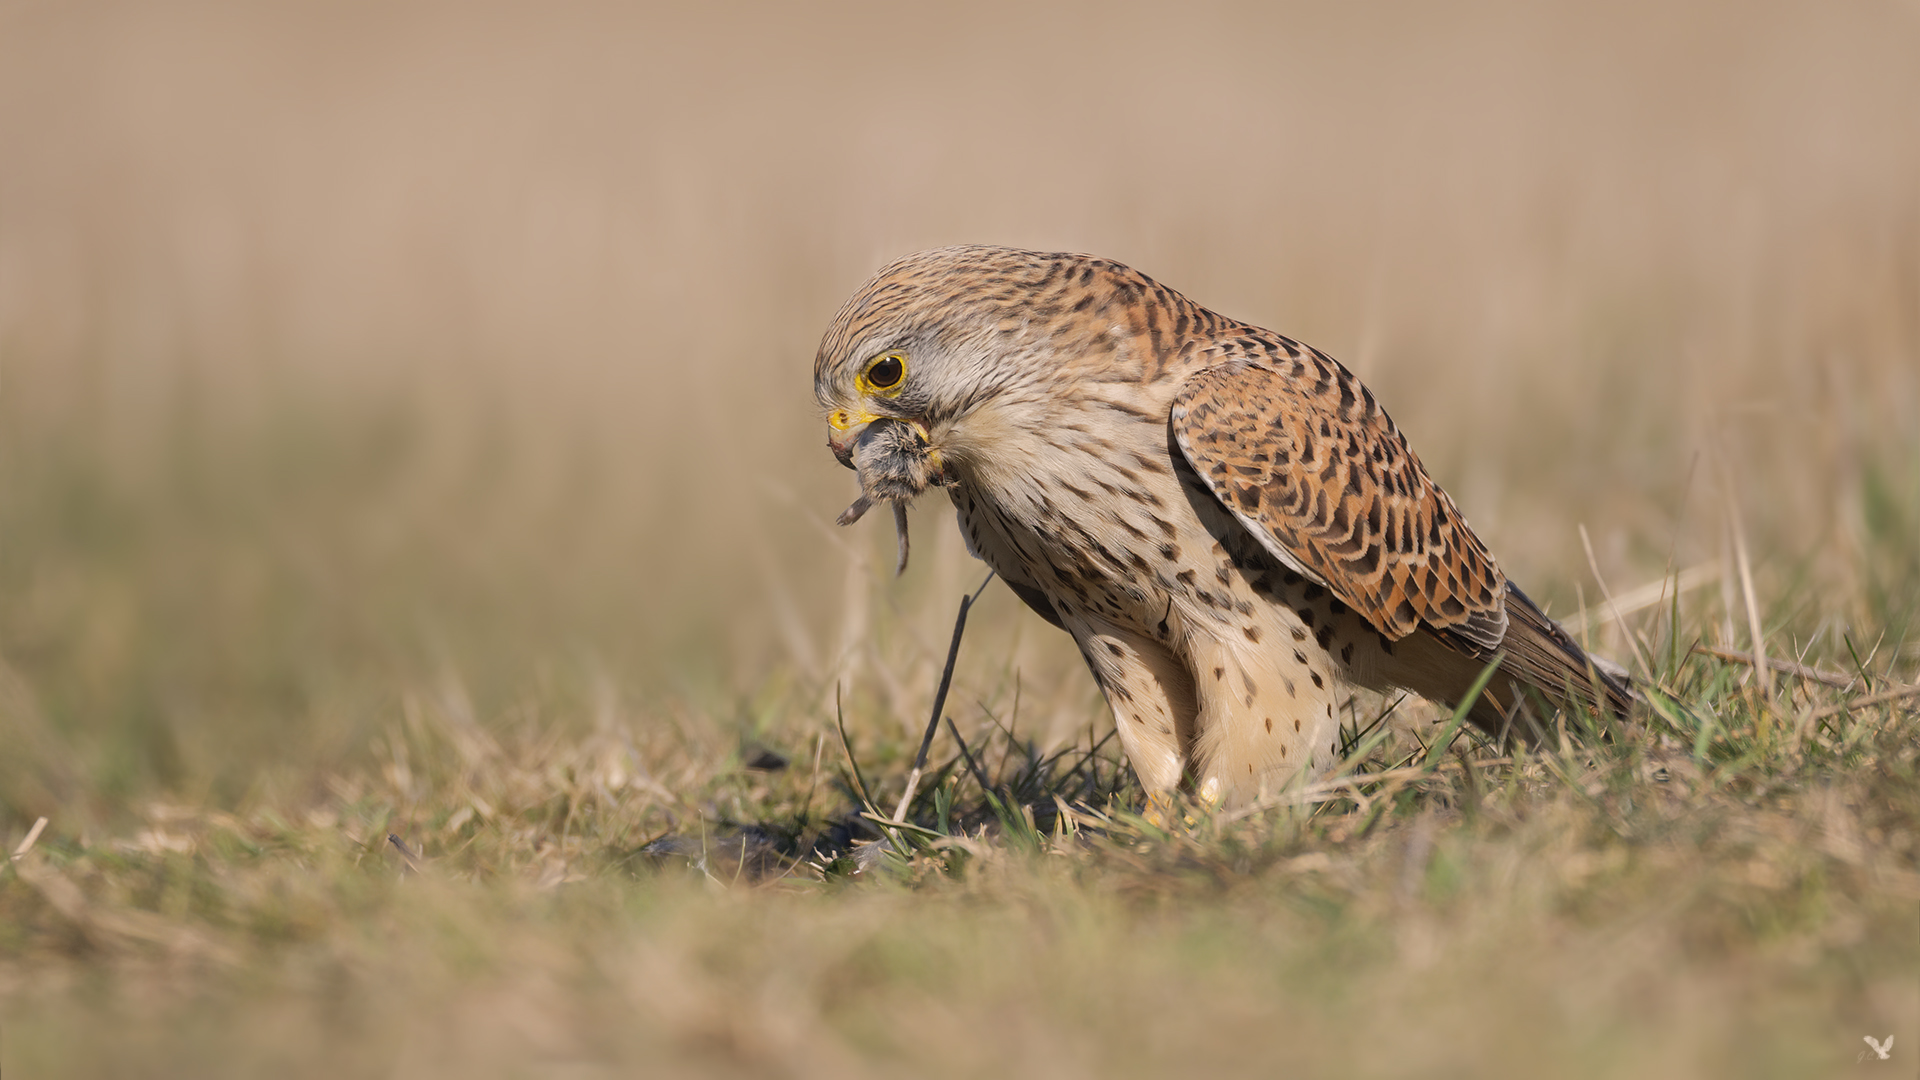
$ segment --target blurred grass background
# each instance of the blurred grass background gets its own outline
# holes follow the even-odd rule
[[[1208,305],[1323,347],[1367,379],[1512,575],[1559,614],[1597,599],[1577,525],[1615,591],[1724,557],[1731,514],[1743,523],[1776,649],[1844,658],[1843,635],[1911,678],[1920,570],[1920,19],[1914,3],[981,4],[936,9],[887,4],[0,3],[0,769],[0,835],[11,847],[39,814],[72,844],[128,828],[154,800],[229,811],[325,803],[328,777],[372,769],[412,702],[455,688],[482,725],[593,730],[610,716],[719,760],[748,735],[810,754],[838,683],[869,723],[917,726],[958,592],[978,581],[938,504],[917,511],[917,564],[897,585],[881,525],[834,533],[853,481],[827,455],[809,391],[812,349],[837,304],[880,263],[909,250],[966,241],[1088,251],[1126,261]],[[958,680],[960,699],[1025,705],[1058,738],[1108,721],[1073,649],[996,589],[980,612]],[[1723,645],[1747,647],[1726,593],[1696,593]]]
[[[753,691],[771,664],[829,670],[846,636],[845,554],[822,527],[851,489],[826,453],[807,391],[812,346],[840,300],[884,259],[925,246],[972,241],[1092,251],[1131,262],[1209,305],[1325,347],[1368,379],[1516,578],[1566,612],[1585,573],[1575,524],[1590,525],[1604,572],[1627,584],[1720,556],[1726,474],[1734,477],[1765,583],[1813,582],[1796,627],[1846,624],[1869,640],[1912,608],[1920,511],[1920,69],[1912,4],[1378,5],[982,5],[946,12],[885,5],[81,4],[11,3],[0,8],[0,647],[8,667],[6,721],[72,765],[58,790],[13,782],[4,795],[14,821],[84,791],[99,809],[162,788],[233,802],[280,766],[351,756],[390,715],[394,683],[455,668],[494,709],[543,671],[594,672],[635,695],[724,701]],[[1023,625],[1027,678],[1084,684],[1068,652]],[[967,577],[951,550],[924,561],[897,597]],[[923,554],[953,543],[943,510],[923,509]],[[928,607],[924,636],[941,639],[945,601]]]

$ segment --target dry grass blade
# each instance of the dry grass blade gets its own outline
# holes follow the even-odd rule
[[[1899,687],[1853,698],[1849,700],[1809,710],[1802,718],[1801,726],[1809,725],[1816,721],[1854,710],[1892,703],[1920,696],[1920,685]]]
[[[1622,617],[1668,601],[1719,580],[1721,571],[1718,563],[1710,562],[1685,568],[1676,575],[1664,576],[1658,580],[1631,589],[1617,597],[1606,597],[1606,605],[1595,608],[1580,607],[1562,620],[1562,624],[1579,632],[1590,626],[1597,629]]]
[[[1841,690],[1849,690],[1861,683],[1859,678],[1835,672],[1825,671],[1780,658],[1767,658],[1766,662],[1774,671],[1801,679],[1816,682]],[[1690,651],[1695,654],[1711,656],[1727,661],[1751,666],[1757,662],[1752,654],[1700,645],[1694,645]]]
[[[40,816],[31,827],[26,835],[11,854],[11,859],[17,861],[23,858],[31,851],[50,820],[44,816]]]
[[[1624,622],[1625,609],[1615,602],[1612,593],[1601,573],[1585,523],[1579,523],[1578,530],[1590,570],[1601,591],[1611,616],[1610,621],[1617,622],[1643,665],[1642,671],[1652,672],[1654,668],[1651,653],[1636,631]]]
[[[1727,522],[1730,530],[1741,592],[1754,662],[1752,666],[1759,677],[1763,696],[1771,703],[1774,696],[1773,668],[1767,657],[1762,624],[1747,548],[1745,530],[1739,505],[1728,475],[1726,488]]]

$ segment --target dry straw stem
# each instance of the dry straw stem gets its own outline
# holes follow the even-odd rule
[[[1802,718],[1800,727],[1805,728],[1816,721],[1854,710],[1902,701],[1920,695],[1920,685],[1904,686],[1859,697],[1810,710]]]
[[[1643,670],[1651,671],[1654,667],[1651,654],[1646,644],[1632,627],[1626,625],[1623,618],[1626,610],[1615,602],[1613,595],[1600,571],[1586,526],[1584,522],[1579,524],[1578,530],[1589,568],[1607,604],[1612,621],[1618,621],[1632,648],[1645,666]],[[1660,585],[1665,585],[1664,577]]]
[[[1755,670],[1759,677],[1763,695],[1770,703],[1773,699],[1774,685],[1772,675],[1773,669],[1766,656],[1761,617],[1748,554],[1745,530],[1737,496],[1733,489],[1730,468],[1723,463],[1722,469],[1726,501],[1726,521],[1731,534],[1740,588],[1746,615]]]
[[[26,856],[33,848],[42,833],[48,824],[49,819],[42,815],[35,822],[23,839],[11,854],[11,859],[16,862]]]
[[[1632,613],[1669,602],[1673,598],[1719,580],[1720,568],[1718,562],[1708,562],[1683,569],[1676,575],[1669,575],[1627,591],[1616,598],[1608,597],[1606,607],[1599,609],[1580,608],[1563,620],[1564,624],[1584,632],[1590,627],[1597,628]],[[1589,546],[1590,569],[1592,560]]]
[[[1781,658],[1769,658],[1765,661],[1774,671],[1842,690],[1849,690],[1860,684],[1859,677],[1825,671]],[[1693,653],[1751,666],[1758,662],[1752,654],[1700,645],[1690,647]]]

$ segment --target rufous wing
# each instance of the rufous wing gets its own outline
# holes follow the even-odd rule
[[[1231,359],[1190,376],[1171,405],[1170,427],[1181,452],[1212,494],[1277,558],[1322,584],[1391,640],[1403,638],[1424,622],[1489,651],[1499,647],[1507,627],[1505,577],[1443,490],[1433,483],[1392,422],[1356,377],[1322,354],[1296,346],[1297,354],[1263,363]]]

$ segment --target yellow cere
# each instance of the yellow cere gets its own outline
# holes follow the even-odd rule
[[[828,414],[828,423],[836,430],[844,431],[856,426],[872,422],[880,417],[876,414],[862,411],[854,411],[842,409],[837,409]]]

